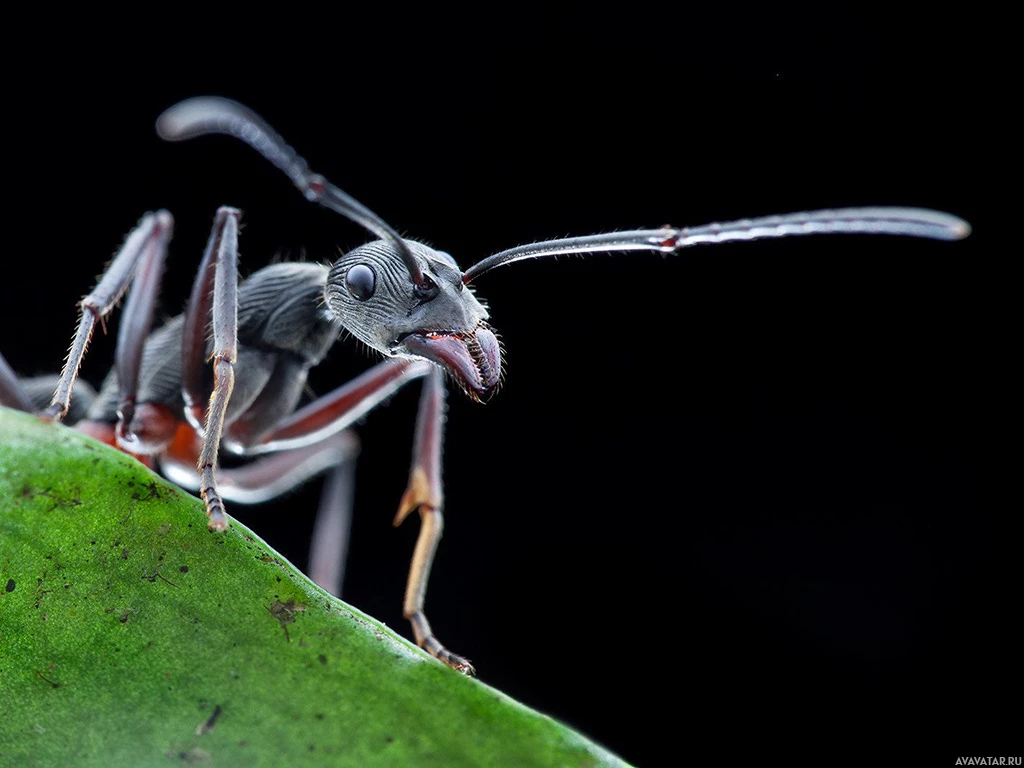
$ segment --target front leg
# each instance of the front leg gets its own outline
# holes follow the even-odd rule
[[[425,594],[430,571],[443,529],[443,489],[441,479],[442,438],[445,414],[445,388],[442,370],[435,366],[425,380],[418,413],[413,458],[408,486],[402,498],[394,523],[397,527],[415,508],[419,510],[421,518],[421,529],[416,543],[410,568],[403,608],[403,616],[410,621],[418,645],[452,668],[467,675],[475,675],[475,670],[468,660],[447,650],[435,637],[424,612]]]

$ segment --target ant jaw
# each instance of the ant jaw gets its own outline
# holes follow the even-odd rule
[[[410,334],[403,339],[401,344],[408,353],[431,361],[443,367],[454,379],[469,397],[479,402],[486,402],[496,391],[501,380],[502,361],[500,344],[496,335],[487,324],[481,322],[470,332],[442,331],[425,331]]]

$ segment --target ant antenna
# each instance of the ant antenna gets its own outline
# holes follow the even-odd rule
[[[161,138],[168,141],[181,141],[209,134],[225,134],[245,142],[285,174],[310,202],[315,202],[346,217],[394,247],[407,267],[413,282],[418,288],[431,289],[432,283],[424,274],[408,246],[395,230],[380,217],[319,174],[311,172],[306,161],[264,120],[252,110],[237,102],[223,97],[196,97],[180,102],[164,111],[156,121],[156,131]]]
[[[505,250],[484,259],[465,271],[462,277],[464,285],[498,266],[528,259],[567,254],[582,254],[617,251],[648,251],[671,253],[685,247],[705,243],[805,235],[842,233],[902,235],[943,240],[960,240],[970,234],[970,224],[956,216],[928,209],[892,207],[871,207],[813,211],[710,224],[698,227],[677,229],[667,227],[659,229],[626,231],[538,242]]]

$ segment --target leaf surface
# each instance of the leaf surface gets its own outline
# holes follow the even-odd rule
[[[321,590],[241,524],[234,522],[226,535],[208,532],[201,503],[122,454],[66,428],[0,408],[0,765],[168,765],[176,762],[223,765],[539,765],[578,766],[623,765],[618,759],[578,734],[480,682],[455,673],[366,615]]]

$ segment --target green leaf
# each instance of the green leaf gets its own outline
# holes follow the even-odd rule
[[[0,408],[0,763],[7,765],[164,765],[177,762],[235,765],[621,765],[621,761],[578,734],[485,685],[450,670],[374,620],[325,593],[237,521],[225,535],[208,532],[201,503],[122,454],[66,428]]]

